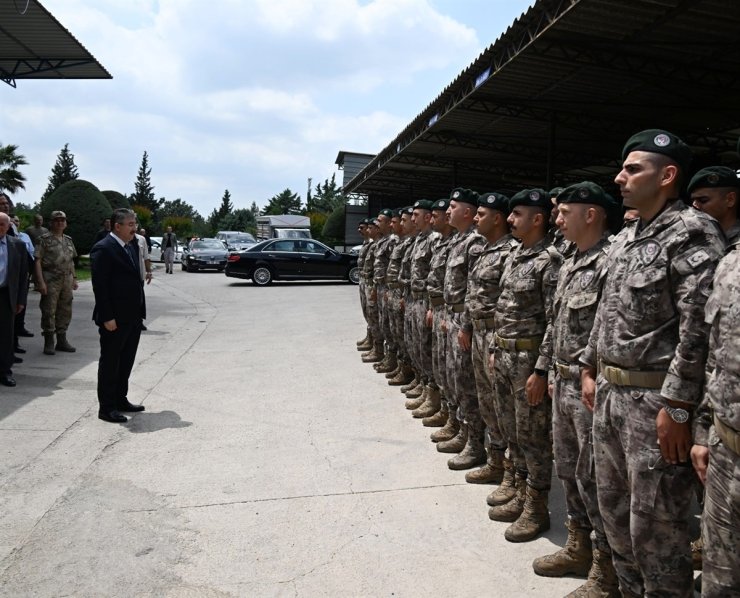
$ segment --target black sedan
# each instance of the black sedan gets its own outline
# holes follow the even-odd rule
[[[357,256],[338,252],[313,239],[271,239],[259,243],[244,251],[229,255],[225,271],[226,276],[253,280],[255,285],[262,286],[268,285],[274,280],[345,280],[358,285],[360,272],[357,266]]]
[[[219,240],[211,238],[204,238],[192,240],[183,251],[181,259],[182,270],[189,272],[193,272],[203,269],[214,269],[220,272],[223,271],[226,266],[229,253],[225,245]]]

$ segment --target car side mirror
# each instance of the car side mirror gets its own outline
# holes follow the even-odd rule
[[[331,256],[332,254],[331,250],[327,249],[326,251],[325,249],[324,256],[327,258]]]

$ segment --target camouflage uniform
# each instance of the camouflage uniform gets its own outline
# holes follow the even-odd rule
[[[405,354],[404,329],[404,310],[402,302],[404,298],[403,284],[400,279],[403,258],[408,248],[413,242],[413,237],[407,235],[396,243],[391,252],[386,273],[386,284],[388,288],[388,293],[387,305],[389,329],[394,347],[399,357],[403,358]]]
[[[426,314],[428,307],[427,278],[430,270],[432,256],[434,237],[431,231],[418,233],[412,251],[410,265],[410,292],[411,300],[409,314],[409,334],[412,363],[423,384],[434,383],[432,363],[433,350],[432,329],[426,325]]]
[[[553,227],[547,237],[551,245],[566,259],[572,256],[577,250],[575,243],[566,240],[561,230],[557,227]]]
[[[367,247],[362,270],[363,287],[365,294],[365,309],[366,317],[374,343],[382,342],[382,338],[380,328],[377,302],[372,296],[374,289],[374,258],[375,240],[370,240]]]
[[[415,234],[409,237],[410,242],[407,245],[401,261],[401,266],[398,278],[399,286],[399,290],[403,304],[403,308],[400,331],[401,338],[399,345],[400,358],[404,364],[409,365],[413,363],[412,358],[414,347],[412,339],[412,329],[413,315],[411,312],[413,304],[413,300],[411,294],[411,265],[417,238]]]
[[[359,288],[360,300],[363,316],[367,322],[369,320],[367,312],[366,282],[365,277],[361,274],[359,282]],[[368,239],[365,239],[359,251],[358,256],[357,266],[360,272],[363,273],[365,260],[372,242]],[[369,329],[369,321],[368,323],[368,331]]]
[[[41,326],[44,335],[65,334],[71,320],[72,314],[74,264],[77,255],[73,241],[69,236],[63,234],[61,238],[49,233],[39,238],[35,254],[36,259],[40,260],[43,278],[47,287],[47,295],[42,295],[40,300],[41,318]]]
[[[429,301],[428,305],[433,314],[432,335],[432,370],[435,382],[444,396],[448,397],[450,393],[446,367],[447,341],[447,336],[441,325],[445,319],[446,313],[443,294],[446,265],[448,255],[455,233],[445,237],[437,236],[432,243],[432,255],[429,266],[429,273],[427,277],[426,286]]]
[[[593,463],[592,438],[593,415],[582,402],[579,359],[587,344],[593,325],[606,271],[604,266],[609,245],[608,238],[604,238],[582,254],[575,253],[565,261],[559,272],[558,284],[553,299],[553,311],[541,350],[555,360],[555,376],[553,398],[553,443],[556,472],[564,487],[567,511],[571,526],[583,530],[594,530],[594,547],[608,554],[609,550],[599,512]]]
[[[704,308],[717,261],[724,251],[724,239],[713,220],[676,199],[641,230],[639,219],[628,223],[612,243],[606,263],[607,275],[589,344],[580,359],[584,365],[598,369],[593,435],[599,507],[622,593],[631,596],[651,595],[692,596],[692,570],[689,544],[688,515],[694,480],[693,470],[686,464],[666,465],[656,441],[656,417],[668,398],[696,406],[701,397],[706,356],[708,327],[704,324]]]
[[[732,595],[740,589],[740,494],[737,489],[740,476],[740,356],[740,244],[735,244],[717,268],[714,279],[714,289],[706,304],[705,313],[706,323],[711,325],[709,358],[707,366],[708,378],[704,399],[694,417],[694,443],[709,447],[709,463],[705,491],[704,513],[702,519],[702,534],[706,541],[703,548],[702,596],[719,598]]]
[[[536,368],[547,371],[551,368],[549,356],[540,354],[539,349],[545,332],[562,256],[544,238],[529,248],[519,246],[511,252],[502,275],[501,294],[497,303],[495,317],[495,338],[492,347],[495,356],[494,381],[496,408],[502,433],[509,447],[510,457],[519,476],[528,479],[528,484],[537,490],[547,490],[550,486],[552,465],[551,426],[552,409],[547,396],[536,406],[530,406],[525,395],[526,381]]]
[[[377,302],[378,318],[380,330],[380,338],[386,342],[386,349],[395,353],[395,341],[391,334],[390,325],[390,311],[388,308],[385,293],[388,288],[386,278],[388,265],[392,251],[398,241],[398,237],[392,233],[376,240],[373,253],[374,258],[373,275],[374,286],[377,293]]]
[[[475,231],[475,226],[471,225],[468,230],[458,232],[451,242],[447,259],[444,281],[444,300],[446,305],[447,345],[446,363],[449,386],[446,395],[450,406],[458,407],[458,420],[469,425],[468,434],[482,437],[484,425],[480,415],[471,352],[462,350],[458,340],[458,333],[462,328],[467,288],[468,272],[472,269],[481,253],[486,242],[484,238]]]
[[[724,233],[727,241],[728,246],[736,244],[740,239],[740,220],[736,220],[736,222]]]
[[[472,362],[478,401],[478,411],[487,429],[487,442],[493,450],[506,450],[506,443],[500,430],[495,410],[493,384],[493,377],[488,364],[489,348],[493,341],[494,329],[494,315],[497,301],[501,291],[500,283],[504,265],[511,250],[516,246],[516,242],[511,235],[507,234],[493,243],[488,243],[471,269],[468,279],[465,300],[465,310],[462,316],[462,330],[472,335]]]

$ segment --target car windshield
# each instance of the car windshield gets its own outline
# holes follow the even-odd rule
[[[228,240],[231,242],[238,242],[242,243],[247,242],[253,243],[256,242],[254,237],[248,233],[241,233],[243,234],[238,234],[230,236]]]
[[[219,249],[223,250],[224,248],[223,244],[219,241],[212,239],[207,239],[205,240],[193,241],[190,249]]]

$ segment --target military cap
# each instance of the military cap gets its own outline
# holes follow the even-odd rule
[[[478,206],[478,193],[470,189],[462,188],[459,187],[454,189],[451,193],[450,197],[450,201],[462,202],[470,204],[474,206]]]
[[[563,192],[565,188],[563,187],[558,187],[560,186],[552,188],[549,192],[549,195],[551,198],[556,197],[561,193]]]
[[[65,219],[66,221],[66,213],[60,210],[56,210],[51,212],[50,218],[51,220],[58,219]]]
[[[690,194],[694,189],[704,188],[713,188],[740,187],[740,182],[735,171],[730,168],[722,166],[711,166],[700,170],[693,176],[688,185],[688,190]]]
[[[505,214],[509,214],[509,198],[506,196],[497,192],[488,192],[479,196],[478,206],[498,210]]]
[[[573,203],[590,204],[600,206],[608,211],[613,210],[619,207],[616,201],[598,185],[590,181],[584,181],[572,185],[564,189],[557,197],[557,203]]]
[[[434,201],[431,208],[432,211],[446,211],[449,207],[449,200],[445,198]]]
[[[413,208],[418,209],[422,209],[430,211],[432,208],[433,202],[429,200],[423,199],[422,200],[418,200],[414,203]]]
[[[411,215],[413,212],[414,207],[412,206],[409,206],[402,208],[402,214],[406,214]]]
[[[533,189],[527,189],[517,192],[509,201],[509,210],[511,210],[517,206],[523,206],[540,208],[548,211],[552,209],[552,206],[549,193],[543,189],[537,188]]]
[[[368,224],[372,226],[378,227],[379,226],[379,222],[377,218],[374,218],[370,219]]]
[[[687,170],[691,162],[692,156],[691,149],[681,139],[669,132],[658,129],[648,129],[632,136],[626,143],[622,152],[622,160],[626,159],[630,152],[637,151],[642,151],[660,154],[667,156],[679,165],[683,170]]]
[[[386,208],[380,210],[378,215],[383,215],[389,218],[392,218],[394,214],[394,211],[388,208]]]
[[[404,208],[397,208],[392,210],[393,217],[400,218],[403,212]]]
[[[368,222],[368,219],[366,218],[364,219],[363,219],[358,223],[358,227],[363,226],[367,226]]]

